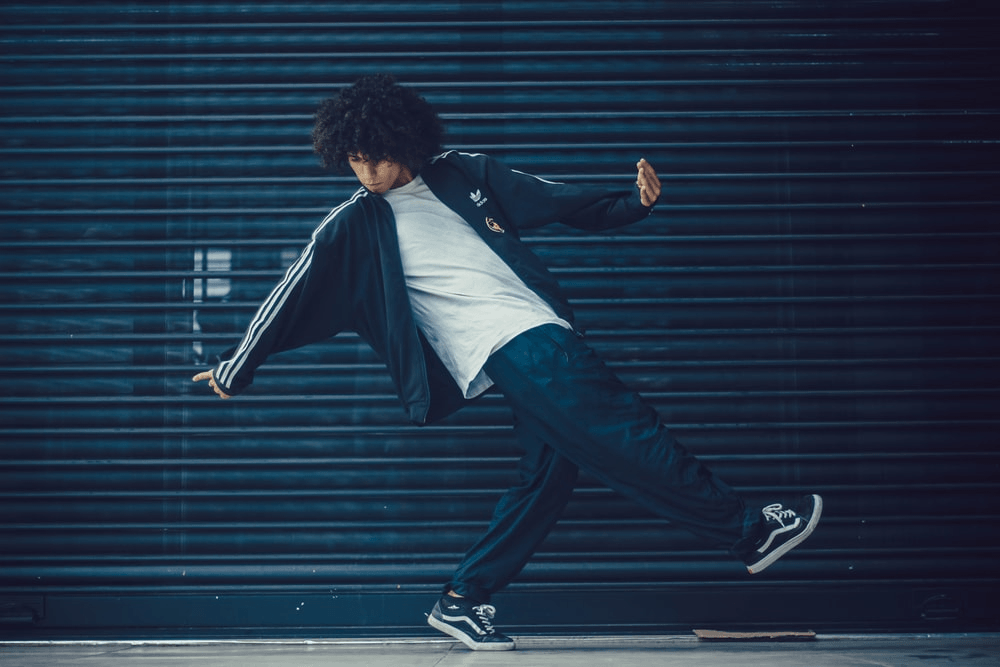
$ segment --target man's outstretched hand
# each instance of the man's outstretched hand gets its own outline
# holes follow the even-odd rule
[[[193,377],[193,382],[199,382],[205,380],[209,380],[209,385],[218,396],[223,399],[228,399],[232,397],[225,393],[219,388],[214,379],[214,370],[209,370],[198,374]]]
[[[636,164],[638,172],[636,184],[639,189],[641,198],[641,202],[644,206],[651,207],[658,199],[661,192],[661,184],[653,167],[643,158]]]

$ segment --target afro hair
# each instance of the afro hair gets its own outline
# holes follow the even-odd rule
[[[413,90],[399,85],[390,74],[377,74],[363,77],[336,96],[322,101],[316,113],[312,136],[313,146],[323,167],[345,173],[349,172],[348,155],[360,155],[376,162],[387,159],[403,164],[416,174],[426,160],[441,152],[444,132],[441,120],[428,102]]]

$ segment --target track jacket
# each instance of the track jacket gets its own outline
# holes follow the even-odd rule
[[[411,421],[422,426],[447,416],[468,401],[414,323],[405,284],[392,209],[384,198],[361,188],[323,220],[313,233],[311,241],[258,310],[240,343],[226,352],[214,372],[217,385],[228,395],[237,395],[252,383],[254,371],[269,355],[326,339],[342,331],[355,331],[384,361]],[[519,231],[558,221],[583,230],[607,229],[644,219],[651,209],[642,205],[637,190],[613,191],[595,187],[554,183],[513,170],[490,157],[450,151],[430,160],[419,172],[430,189],[442,202],[465,219],[528,286],[551,305],[558,316],[573,324],[573,314],[554,277],[520,239]]]

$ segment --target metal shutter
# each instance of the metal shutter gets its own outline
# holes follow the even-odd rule
[[[570,293],[592,343],[629,383],[652,400],[685,443],[754,501],[811,490],[825,494],[827,519],[805,546],[760,577],[585,478],[564,520],[517,582],[498,598],[504,628],[513,632],[674,632],[696,627],[808,627],[819,631],[995,628],[1000,549],[998,475],[1000,284],[997,9],[952,0],[718,1],[715,2],[184,2],[6,3],[3,7],[0,359],[0,634],[5,637],[369,635],[426,634],[423,613],[513,477],[514,450],[502,401],[492,397],[436,427],[410,427],[379,362],[353,334],[275,358],[262,369],[252,392],[225,404],[188,381],[205,360],[236,340],[257,305],[324,215],[356,186],[318,171],[307,138],[315,105],[363,72],[389,71],[420,88],[448,119],[450,147],[493,153],[519,169],[570,181],[630,184],[634,160],[645,155],[664,176],[665,200],[650,219],[613,235],[590,236],[550,227],[530,239]]]

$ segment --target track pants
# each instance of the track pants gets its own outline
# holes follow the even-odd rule
[[[515,431],[524,454],[519,463],[519,482],[501,497],[487,531],[468,552],[445,589],[484,603],[518,574],[557,521],[571,495],[580,468],[603,483],[673,523],[738,556],[748,551],[761,530],[760,512],[748,510],[740,496],[676,442],[653,409],[622,383],[575,333],[557,325],[543,325],[519,335],[489,358],[484,368],[511,405],[515,420]]]

